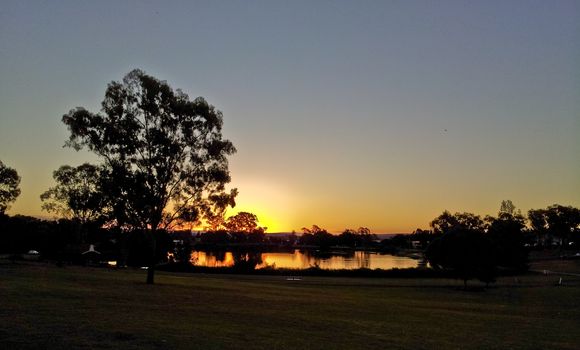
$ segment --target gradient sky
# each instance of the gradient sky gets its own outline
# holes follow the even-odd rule
[[[270,232],[288,231],[315,224],[336,232],[348,227],[368,226],[375,232],[409,232],[418,227],[426,228],[430,220],[445,210],[468,211],[483,215],[496,213],[502,200],[510,199],[523,211],[556,203],[580,207],[580,1],[57,1],[13,1],[2,1],[0,8],[0,159],[22,175],[22,192],[9,214],[48,215],[41,212],[39,195],[52,185],[52,171],[64,164],[76,165],[96,159],[91,154],[61,147],[69,134],[60,120],[63,114],[77,105],[97,112],[108,82],[119,79],[137,67],[194,97],[203,96],[224,113],[224,133],[239,150],[231,159],[232,185],[240,190],[237,209],[255,212]]]

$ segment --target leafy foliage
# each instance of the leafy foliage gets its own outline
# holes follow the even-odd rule
[[[206,222],[206,230],[214,232],[220,230],[225,229],[225,215],[228,207],[235,207],[236,204],[235,199],[238,194],[238,190],[234,188],[230,190],[230,193],[221,193],[213,194],[209,196],[207,205],[204,207],[204,211]]]
[[[480,216],[470,213],[465,212],[452,214],[448,211],[444,211],[441,215],[434,219],[430,224],[435,234],[444,234],[456,230],[460,229],[469,230],[484,230],[484,222]]]
[[[20,194],[19,184],[21,179],[16,170],[7,166],[6,167],[2,161],[0,161],[0,214],[2,214],[9,208],[9,204],[15,201]]]
[[[246,233],[260,232],[263,233],[267,229],[264,227],[260,227],[258,224],[258,218],[255,214],[247,212],[240,212],[235,215],[230,217],[229,217],[225,224],[226,229],[231,232]]]
[[[302,229],[303,233],[298,240],[298,245],[306,245],[317,246],[323,249],[329,248],[331,246],[335,243],[335,237],[327,231],[327,230],[316,225],[313,224],[311,228],[303,227]]]
[[[101,187],[101,175],[102,167],[97,166],[86,163],[76,167],[66,165],[62,166],[52,174],[57,185],[44,192],[40,197],[43,202],[42,209],[65,217],[78,219],[82,223],[104,219],[108,213],[108,199]]]
[[[516,208],[512,201],[510,200],[503,200],[500,206],[499,215],[500,216],[505,215],[514,216],[516,215],[521,216],[521,212],[518,210],[516,213]]]
[[[545,241],[553,237],[559,238],[561,242],[562,247],[571,239],[580,234],[580,209],[570,206],[566,206],[555,204],[543,209],[533,209],[528,212],[528,216],[532,230],[539,236],[541,241]]]
[[[370,229],[366,227],[361,227],[357,230],[351,229],[345,229],[341,234],[336,237],[336,242],[338,245],[352,247],[360,247],[369,246],[373,244],[377,238],[377,236],[371,233]]]

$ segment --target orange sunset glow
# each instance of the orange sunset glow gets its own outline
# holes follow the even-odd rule
[[[247,14],[244,10],[222,13],[217,5],[200,6],[199,22],[191,23],[185,12],[169,6],[164,16],[144,5],[144,21],[134,18],[126,22],[106,16],[96,32],[75,13],[101,13],[100,4],[91,4],[86,11],[75,6],[55,5],[77,30],[65,31],[60,22],[41,11],[33,12],[40,30],[29,30],[27,22],[18,18],[28,11],[10,5],[12,15],[3,16],[1,49],[6,55],[0,62],[2,76],[0,134],[0,160],[18,170],[21,177],[21,193],[7,213],[49,218],[55,216],[42,210],[39,195],[53,185],[52,172],[63,164],[78,165],[99,160],[91,153],[62,147],[68,136],[60,117],[76,105],[98,112],[106,85],[137,66],[193,97],[202,96],[223,113],[223,134],[238,150],[228,158],[232,181],[227,187],[239,189],[236,208],[227,210],[229,215],[242,211],[255,213],[269,232],[290,232],[315,223],[337,234],[346,228],[368,227],[374,232],[409,232],[423,227],[444,210],[496,215],[500,201],[510,199],[522,212],[555,204],[580,206],[579,118],[577,72],[578,21],[570,17],[575,10],[561,11],[559,6],[542,10],[527,9],[530,19],[511,15],[511,4],[502,10],[483,4],[448,9],[444,6],[426,12],[417,4],[369,4],[359,7],[353,2],[328,11],[322,4],[290,5],[288,10],[278,12],[274,3]],[[216,29],[209,18],[231,18],[233,23]],[[178,36],[165,23],[182,23]],[[134,13],[125,3],[119,13]]]

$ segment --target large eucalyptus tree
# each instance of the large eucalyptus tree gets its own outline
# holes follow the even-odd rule
[[[224,192],[225,186],[230,180],[227,156],[236,152],[233,144],[222,137],[223,114],[200,97],[192,100],[181,90],[173,90],[165,81],[161,81],[140,70],[133,70],[125,76],[121,82],[111,82],[107,87],[101,113],[93,113],[79,107],[64,115],[62,120],[68,127],[70,135],[67,145],[78,150],[85,147],[100,157],[107,170],[106,190],[113,199],[113,208],[118,224],[145,231],[151,244],[151,261],[148,268],[147,283],[153,284],[156,259],[156,232],[178,221],[198,221],[201,215],[212,206],[211,199]]]

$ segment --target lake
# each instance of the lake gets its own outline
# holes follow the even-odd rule
[[[256,269],[262,268],[270,266],[276,268],[305,269],[316,266],[322,269],[356,269],[363,268],[374,269],[413,268],[417,267],[421,264],[421,260],[412,258],[365,251],[358,251],[326,253],[303,251],[297,249],[292,252],[254,253],[254,257],[258,262]],[[234,265],[236,257],[232,251],[218,252],[193,251],[191,255],[191,262],[196,266],[219,267],[229,267]]]

